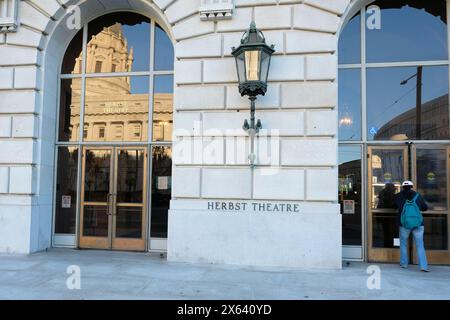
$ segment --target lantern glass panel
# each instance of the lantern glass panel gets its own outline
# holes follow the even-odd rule
[[[247,51],[246,50],[245,55],[246,75],[247,81],[259,81],[260,79],[260,64],[261,54],[259,50],[250,50],[252,51]]]
[[[267,82],[268,75],[270,64],[271,59],[271,55],[268,53],[264,51],[262,52],[261,71],[261,81],[266,82]]]
[[[242,83],[246,81],[245,72],[246,68],[245,67],[245,53],[243,52],[237,56],[236,59],[238,75],[239,79],[239,83]]]

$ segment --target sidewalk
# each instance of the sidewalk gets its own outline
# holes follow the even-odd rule
[[[282,270],[270,268],[245,268],[232,266],[198,265],[168,262],[156,254],[131,253],[100,251],[85,251],[66,249],[52,249],[47,252],[24,256],[16,256],[0,255],[0,299],[239,299],[422,299],[450,299],[450,267],[431,266],[432,273],[420,273],[414,265],[405,271],[396,265],[378,265],[381,270],[381,290],[371,290],[367,289],[367,268],[370,264],[360,263],[345,264],[341,271],[316,271]],[[66,271],[69,265],[78,265],[81,271],[81,290],[67,290],[66,281],[69,276]]]

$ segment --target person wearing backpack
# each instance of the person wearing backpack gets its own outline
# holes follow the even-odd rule
[[[425,201],[419,193],[413,190],[414,184],[410,181],[404,181],[402,184],[402,191],[396,194],[394,198],[394,208],[398,210],[399,214],[398,216],[400,228],[400,251],[401,255],[400,260],[400,265],[403,269],[408,267],[408,245],[410,234],[413,234],[417,250],[417,254],[419,262],[419,269],[424,272],[429,272],[427,259],[424,244],[424,221],[421,212],[428,210],[428,206]]]

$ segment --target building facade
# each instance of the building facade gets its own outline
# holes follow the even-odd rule
[[[343,259],[395,262],[398,257],[398,228],[390,200],[403,180],[412,179],[432,208],[425,216],[426,244],[431,263],[450,264],[448,228],[450,152],[449,107],[449,60],[447,15],[450,5],[446,0],[435,1],[285,0],[0,0],[0,252],[27,254],[52,247],[167,252],[168,261],[177,261],[302,268],[340,268]],[[249,117],[250,101],[239,94],[236,63],[232,53],[253,20],[275,50],[270,66],[267,94],[256,99],[256,115],[263,127],[254,140],[241,127]]]

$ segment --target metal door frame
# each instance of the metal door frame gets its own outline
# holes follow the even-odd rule
[[[82,147],[81,170],[81,188],[79,209],[79,223],[77,239],[77,247],[91,249],[114,250],[139,251],[147,251],[148,245],[148,233],[149,235],[148,224],[149,220],[147,194],[148,174],[148,146],[142,146],[101,146],[89,145]],[[143,167],[143,204],[138,206],[143,207],[142,218],[142,235],[140,240],[132,239],[116,238],[114,234],[116,230],[116,214],[118,205],[116,200],[117,192],[118,160],[118,152],[121,150],[140,150],[144,152]],[[84,200],[85,195],[86,153],[89,150],[108,150],[111,152],[110,167],[110,178],[108,200],[106,204],[110,212],[108,215],[108,230],[107,245],[105,245],[104,238],[101,242],[102,245],[99,246],[95,244],[100,239],[96,237],[83,237],[83,230],[84,208],[86,204]],[[82,244],[82,238],[87,238],[88,242],[92,241],[94,244],[86,244]],[[120,244],[115,245],[115,241]]]
[[[399,248],[373,248],[373,210],[371,204],[373,194],[372,193],[372,183],[373,179],[372,170],[372,150],[399,150],[403,151],[403,167],[404,177],[408,177],[408,146],[404,145],[392,146],[372,146],[368,145],[367,150],[368,159],[367,168],[368,177],[367,184],[367,202],[366,200],[367,208],[367,260],[377,262],[388,262],[399,261],[400,256],[400,252]]]
[[[429,264],[450,264],[450,235],[449,237],[450,229],[450,160],[450,145],[443,143],[440,145],[428,145],[425,141],[412,144],[411,152],[412,162],[412,180],[416,187],[418,185],[417,174],[417,150],[420,149],[445,150],[446,155],[447,199],[447,250],[426,250],[427,259]],[[417,265],[418,261],[414,242],[414,244],[411,248],[411,254],[412,258],[411,261]],[[425,216],[432,214],[443,214],[438,211],[428,211],[422,214]]]

